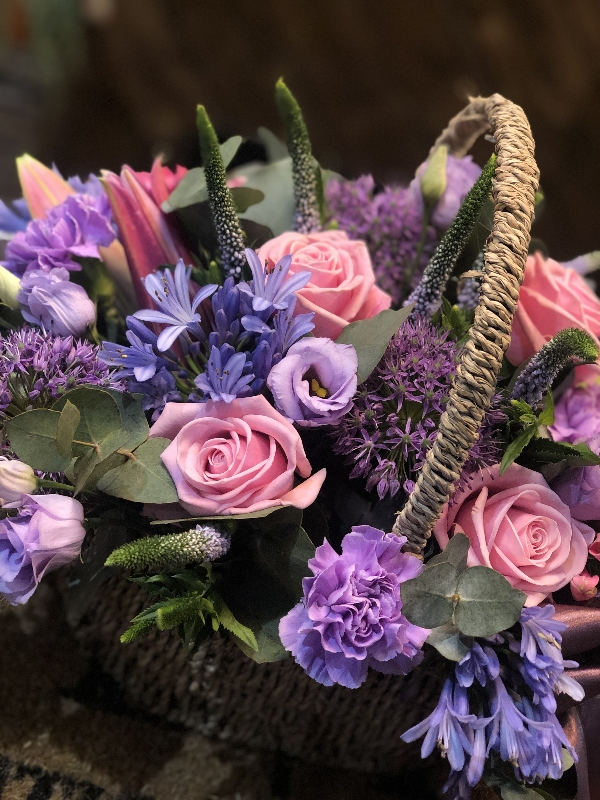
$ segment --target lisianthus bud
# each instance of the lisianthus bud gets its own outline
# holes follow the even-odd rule
[[[420,184],[421,192],[424,200],[427,205],[432,205],[438,201],[446,189],[447,183],[447,176],[446,172],[448,152],[448,147],[444,145],[440,145],[434,152],[427,162],[425,169],[421,177]]]
[[[0,302],[12,308],[19,308],[17,297],[20,287],[20,283],[19,278],[4,267],[0,265]]]
[[[47,273],[37,270],[31,272],[22,279],[19,297],[22,313],[26,321],[40,325],[49,333],[60,336],[80,336],[90,327],[94,325],[96,318],[96,308],[83,287],[70,282],[67,270],[62,268],[56,268]]]
[[[11,460],[5,457],[0,457],[0,507],[8,503],[17,503],[21,501],[24,495],[33,493],[37,489],[38,481],[32,468],[28,465],[18,460]]]

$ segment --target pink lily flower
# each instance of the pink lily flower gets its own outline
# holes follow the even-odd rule
[[[174,171],[162,164],[162,157],[158,156],[154,161],[152,167],[151,172],[136,172],[135,174],[139,182],[159,207],[167,199],[188,171],[184,166],[177,165]]]
[[[28,154],[24,155],[16,159],[17,168],[23,194],[31,215],[33,219],[41,219],[53,208],[65,201],[67,197],[76,193],[74,189],[58,174]]]
[[[191,258],[175,231],[170,227],[166,216],[143,186],[135,172],[129,166],[124,166],[120,176],[107,171],[102,172],[102,183],[106,191],[119,232],[119,238],[124,248],[132,277],[139,308],[150,308],[151,302],[144,287],[143,280],[160,266],[166,264],[175,264],[181,259],[190,264]]]

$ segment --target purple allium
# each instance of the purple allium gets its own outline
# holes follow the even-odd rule
[[[591,466],[580,468],[570,468],[559,474],[550,484],[551,488],[555,491],[563,502],[569,507],[571,514],[575,519],[586,522],[593,520],[600,520],[600,466]],[[585,442],[594,453],[600,454],[600,433]]]
[[[479,177],[482,171],[480,167],[472,161],[472,156],[468,155],[462,158],[457,158],[448,154],[446,164],[446,187],[442,194],[432,207],[431,214],[431,223],[443,231],[450,227],[464,199]],[[424,162],[417,170],[416,175],[411,184],[412,188],[419,192],[421,179],[427,167],[428,162]]]
[[[205,336],[201,326],[201,317],[197,310],[201,302],[217,290],[217,284],[210,284],[199,289],[192,301],[190,295],[190,280],[191,266],[188,270],[180,258],[173,274],[170,270],[159,271],[144,278],[145,289],[160,310],[142,310],[135,313],[136,318],[143,321],[166,324],[165,328],[158,337],[157,346],[159,351],[169,350],[177,338],[187,332],[202,340]]]
[[[272,392],[277,409],[292,421],[304,426],[326,425],[336,421],[350,409],[357,386],[358,357],[353,346],[335,343],[329,339],[312,337],[296,342],[281,361],[271,369],[266,384]]]
[[[82,505],[74,498],[58,495],[49,494],[35,496],[25,495],[17,517],[8,517],[0,522],[0,593],[13,605],[24,604],[33,593],[44,575],[73,560],[78,556],[85,534],[83,525],[84,513]]]
[[[0,200],[0,239],[12,239],[15,233],[26,229],[31,217],[26,201],[22,198],[11,202],[12,208],[8,207],[4,202]]]
[[[395,494],[403,483],[407,492],[411,491],[414,480],[436,438],[440,415],[444,411],[458,359],[456,343],[449,338],[447,331],[441,331],[426,319],[407,320],[392,340],[377,367],[355,395],[353,409],[342,418],[332,433],[335,453],[345,456],[347,463],[354,464],[350,478],[365,478],[368,491],[376,488],[380,498]],[[480,431],[479,439],[472,451],[463,473],[463,479],[481,467],[497,463],[500,451],[496,433],[499,411],[488,412]]]
[[[331,215],[351,239],[364,239],[369,250],[378,285],[391,295],[396,305],[401,305],[418,283],[425,267],[438,242],[436,231],[431,225],[424,228],[424,205],[420,192],[412,187],[376,187],[372,176],[363,176],[355,181],[329,181],[326,188],[326,198]]]
[[[122,390],[122,383],[98,357],[98,347],[72,337],[52,337],[27,326],[0,338],[0,416],[13,416],[32,407],[49,407],[59,397],[72,388],[93,385]]]
[[[70,282],[68,271],[61,267],[52,269],[47,272],[37,269],[26,272],[21,281],[21,287],[17,296],[23,317],[27,322],[38,325],[49,334],[61,336],[81,336],[96,323],[96,308],[83,287]]]
[[[97,208],[97,200],[87,195],[71,195],[61,204],[50,210],[45,218],[31,221],[25,230],[17,233],[7,245],[4,266],[19,276],[34,269],[48,272],[56,267],[72,271],[76,271],[82,269],[73,257],[84,257],[99,258],[98,246],[109,246],[115,238],[110,219],[104,216]]]
[[[407,539],[367,526],[356,526],[342,541],[342,555],[338,554],[327,541],[316,550],[315,557],[307,563],[315,576],[303,579],[304,599],[280,621],[279,634],[283,644],[309,676],[327,687],[337,683],[350,688],[358,688],[366,679],[369,667],[386,674],[405,674],[421,662],[423,656],[421,648],[429,632],[410,623],[402,614],[401,586],[403,582],[417,576],[423,568],[422,562],[401,550]]]
[[[549,428],[554,440],[572,443],[579,443],[590,439],[600,433],[600,383],[574,385],[567,389],[555,406],[555,421]]]
[[[269,314],[274,310],[281,310],[287,308],[289,301],[297,290],[303,288],[311,278],[311,271],[300,272],[288,278],[288,274],[292,261],[292,255],[287,255],[282,258],[273,266],[263,266],[255,251],[247,247],[245,254],[253,276],[251,283],[241,282],[237,286],[250,300],[254,313]]]

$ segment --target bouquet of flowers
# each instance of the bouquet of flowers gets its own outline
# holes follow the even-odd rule
[[[446,677],[435,710],[401,737],[408,743],[424,735],[423,757],[438,747],[449,762],[448,797],[466,799],[482,780],[505,799],[546,797],[578,755],[557,720],[557,693],[584,698],[560,649],[565,624],[556,616],[552,600],[591,604],[600,576],[600,396],[600,301],[582,276],[599,266],[594,254],[560,265],[534,240],[527,257],[530,217],[542,198],[532,156],[525,168],[502,151],[504,130],[492,127],[498,151],[481,170],[464,152],[490,122],[470,111],[455,118],[407,187],[377,186],[370,176],[350,182],[318,166],[298,103],[281,80],[275,94],[285,127],[287,146],[261,128],[266,160],[227,170],[242,142],[239,136],[220,144],[203,106],[196,111],[203,167],[169,169],[157,159],[148,173],[130,170],[67,180],[27,155],[17,161],[24,198],[0,207],[0,225],[6,244],[0,275],[0,403],[3,451],[0,460],[0,591],[4,604],[25,604],[46,574],[72,561],[80,582],[103,566],[124,571],[152,597],[121,638],[124,645],[155,630],[177,629],[190,649],[215,636],[231,636],[246,657],[262,663],[293,656],[299,668],[324,686],[361,687],[370,671],[401,676],[419,668],[426,647],[437,649]],[[497,231],[513,237],[512,256],[499,256]],[[503,340],[488,322],[491,310],[507,328]],[[485,108],[517,108],[495,95]],[[474,363],[484,377],[464,389]],[[502,193],[508,176],[519,203]],[[510,274],[510,281],[494,285],[499,269]],[[526,119],[515,134],[529,140]]]

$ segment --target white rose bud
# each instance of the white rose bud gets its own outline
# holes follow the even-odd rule
[[[5,457],[0,457],[0,506],[10,503],[20,502],[24,495],[34,493],[38,486],[38,480],[35,475],[33,469],[28,465],[18,460],[11,460]]]

